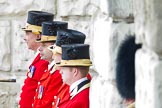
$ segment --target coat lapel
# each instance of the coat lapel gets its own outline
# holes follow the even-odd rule
[[[35,64],[36,63],[40,60],[40,52],[33,61],[31,65],[30,66]]]

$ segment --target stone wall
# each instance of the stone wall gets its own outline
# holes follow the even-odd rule
[[[161,37],[162,31],[161,32],[162,24],[162,12],[161,14],[162,7],[161,5],[162,1],[158,0],[147,0],[139,1],[141,0],[136,0],[135,3],[135,25],[135,29],[137,36],[137,43],[142,43],[143,45],[142,49],[139,50],[136,55],[136,78],[137,76],[136,83],[136,104],[137,108],[162,108],[162,77],[161,79],[162,73],[162,41],[162,35]]]
[[[160,70],[161,70],[161,47],[160,41],[162,40],[160,35],[161,27],[161,15],[160,10],[162,10],[160,6],[160,0],[142,0],[144,1],[136,0],[67,0],[0,0],[0,73],[0,77],[12,77],[17,78],[17,83],[11,83],[8,82],[4,83],[0,82],[0,108],[15,108],[19,99],[19,93],[25,77],[25,72],[32,59],[34,53],[28,50],[23,38],[24,33],[21,29],[25,24],[27,12],[30,10],[41,10],[49,12],[55,14],[55,20],[63,21],[67,21],[69,24],[69,28],[78,30],[85,33],[87,37],[86,39],[86,43],[90,44],[91,58],[93,62],[93,66],[91,67],[91,71],[93,78],[91,83],[90,96],[90,108],[122,108],[122,100],[117,91],[115,81],[115,63],[116,55],[120,42],[124,39],[127,34],[137,34],[137,43],[143,43],[143,48],[139,50],[136,56],[137,58],[136,62],[137,74],[136,72],[137,79],[136,88],[137,96],[137,100],[136,104],[137,108],[142,108],[147,106],[147,108],[162,108],[161,102],[162,98],[161,94],[162,90],[162,83]],[[134,21],[134,15],[135,17],[135,24]]]
[[[17,107],[16,100],[18,90],[20,87],[17,83],[13,83],[7,82],[9,83],[5,82],[7,83],[0,82],[0,108],[16,108]]]

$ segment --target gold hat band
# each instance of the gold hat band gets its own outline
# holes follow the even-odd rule
[[[41,38],[40,42],[41,40],[41,42],[44,41],[55,41],[56,40],[56,36],[50,36],[42,35]]]
[[[61,63],[56,65],[57,66],[92,66],[92,61],[91,63],[90,59],[78,59],[76,60],[61,60]]]
[[[32,25],[28,23],[26,23],[26,27],[22,29],[25,31],[30,30],[35,34],[40,34],[41,31],[42,33],[42,27],[40,26]]]

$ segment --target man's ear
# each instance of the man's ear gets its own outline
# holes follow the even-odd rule
[[[77,76],[78,74],[78,69],[74,67],[73,66],[73,71],[72,71],[74,76]]]
[[[41,34],[38,34],[37,37],[37,39],[41,39]]]

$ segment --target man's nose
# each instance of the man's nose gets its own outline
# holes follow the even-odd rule
[[[23,40],[26,41],[27,39],[26,40],[26,35],[24,35]]]

